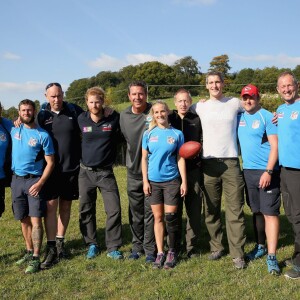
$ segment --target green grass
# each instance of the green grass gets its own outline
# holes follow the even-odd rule
[[[24,275],[24,268],[16,267],[15,263],[24,247],[19,221],[14,221],[10,207],[11,203],[9,189],[6,200],[7,207],[6,212],[0,220],[0,231],[1,235],[0,244],[0,299],[146,299],[300,299],[300,281],[287,280],[284,276],[275,277],[267,274],[265,258],[252,263],[244,270],[237,270],[233,268],[231,258],[227,256],[218,261],[208,261],[207,257],[209,253],[208,235],[204,225],[200,244],[202,253],[201,257],[188,260],[183,258],[174,270],[154,270],[144,263],[144,258],[137,261],[113,261],[106,257],[104,242],[105,213],[100,195],[97,208],[98,237],[102,252],[96,259],[89,261],[85,259],[86,249],[83,244],[78,225],[78,200],[73,203],[71,220],[67,234],[67,247],[71,253],[71,259],[60,263],[51,269],[31,275]],[[131,236],[128,224],[128,203],[126,191],[126,171],[124,167],[116,167],[115,171],[121,195],[123,228],[123,245],[121,249],[127,256],[131,247]],[[291,228],[283,214],[281,220],[281,232],[279,241],[278,258],[281,263],[285,258],[290,257],[293,251],[293,241]],[[254,245],[251,216],[249,209],[245,207],[248,240],[246,246],[246,251],[250,250]],[[224,236],[224,243],[226,246],[226,236]],[[283,266],[283,271],[287,270]]]

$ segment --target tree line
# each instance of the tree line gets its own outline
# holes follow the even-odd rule
[[[186,87],[190,92],[192,96],[201,96],[206,95],[205,82],[205,73],[202,73],[198,61],[191,56],[187,56],[178,60],[171,66],[157,61],[147,62],[136,65],[129,65],[120,69],[119,71],[102,71],[95,75],[89,78],[82,78],[73,81],[66,92],[65,100],[79,105],[85,109],[85,103],[84,96],[87,89],[94,86],[101,86],[106,92],[106,100],[108,105],[122,103],[128,101],[127,92],[127,88],[130,82],[134,80],[144,80],[149,86],[148,94],[150,100],[160,98],[160,99],[172,97],[175,92],[181,87]],[[230,66],[228,54],[223,54],[212,58],[210,65],[209,71],[218,71],[223,73],[225,77],[225,93],[234,96],[239,96],[242,86],[251,83],[259,87],[262,96],[262,103],[265,108],[274,111],[280,103],[280,99],[277,97],[276,86],[277,77],[282,72],[289,70],[293,72],[297,78],[300,78],[300,64],[293,69],[285,68],[278,68],[274,66],[261,69],[257,69],[245,68],[236,72],[230,73]],[[13,119],[17,116],[17,109],[12,107],[3,112],[3,116]],[[40,102],[36,100],[38,107]]]

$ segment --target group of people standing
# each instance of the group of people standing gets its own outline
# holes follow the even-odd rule
[[[151,104],[147,102],[147,85],[142,81],[136,81],[129,84],[128,95],[131,105],[120,114],[104,106],[104,91],[98,87],[89,88],[85,96],[87,111],[83,111],[79,106],[63,101],[63,91],[59,82],[47,85],[45,93],[48,103],[42,107],[35,120],[35,103],[26,99],[19,103],[19,120],[15,126],[7,119],[1,118],[0,127],[0,153],[1,157],[0,180],[1,214],[4,210],[4,163],[7,159],[7,150],[12,144],[12,163],[13,177],[11,186],[14,217],[20,221],[27,252],[16,264],[28,263],[25,273],[33,273],[51,267],[60,260],[69,257],[63,244],[70,217],[72,200],[79,199],[79,212],[80,230],[88,249],[86,257],[91,260],[100,253],[96,233],[96,209],[97,189],[101,190],[106,214],[105,239],[108,257],[115,259],[124,259],[120,249],[122,242],[121,208],[118,188],[112,168],[116,158],[117,144],[124,139],[126,143],[127,188],[129,204],[129,221],[132,234],[132,249],[128,259],[138,260],[144,254],[146,263],[152,263],[154,268],[175,268],[180,250],[186,251],[188,259],[198,255],[202,206],[203,201],[205,221],[210,237],[210,260],[219,260],[225,253],[222,241],[221,206],[222,194],[225,202],[226,229],[230,256],[236,269],[245,269],[247,260],[254,260],[267,254],[268,273],[280,275],[276,252],[279,230],[280,188],[286,214],[293,227],[295,238],[295,249],[291,260],[286,261],[292,267],[284,275],[290,278],[300,278],[300,207],[297,198],[300,194],[298,179],[300,175],[300,162],[296,150],[300,143],[298,82],[291,72],[285,72],[279,76],[277,84],[278,93],[285,103],[278,108],[276,118],[260,106],[258,88],[250,84],[242,88],[241,100],[223,95],[224,79],[220,72],[208,72],[206,79],[206,87],[209,92],[209,100],[192,104],[192,98],[187,90],[179,88],[174,98],[176,110],[170,111],[165,102],[159,100]],[[245,255],[244,186],[246,191],[247,201],[253,213],[253,226],[256,239],[255,249]],[[202,142],[203,148],[201,156],[185,161],[178,153],[183,143],[189,141]],[[44,261],[39,260],[43,234],[42,220],[43,216],[47,238],[47,245]],[[182,249],[182,220],[183,202],[185,206],[187,218],[185,242],[186,249]],[[238,140],[240,145],[243,164],[243,173],[240,166]],[[164,252],[165,230],[167,234],[168,252]]]

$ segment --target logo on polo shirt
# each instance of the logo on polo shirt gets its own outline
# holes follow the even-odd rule
[[[44,126],[45,125],[53,123],[53,117],[49,117],[51,118],[45,120],[44,122]]]
[[[252,128],[255,129],[259,128],[260,124],[260,121],[258,120],[254,120],[252,124]]]
[[[168,144],[174,144],[175,143],[175,139],[172,137],[167,137],[167,140]]]
[[[1,142],[5,142],[7,140],[6,136],[2,131],[0,134],[0,140]]]
[[[297,111],[293,111],[291,114],[290,118],[293,120],[299,119],[298,118],[299,112]]]
[[[152,116],[148,115],[145,117],[145,128],[148,129],[149,127],[149,125],[152,119]]]
[[[283,118],[284,117],[284,113],[282,112],[278,112],[277,116],[279,117],[277,118]]]
[[[106,125],[108,124],[106,124],[102,126],[102,131],[107,132],[108,131],[112,131],[112,125],[110,124]]]
[[[83,127],[83,131],[84,133],[88,132],[92,132],[92,127],[90,126],[86,127]]]
[[[17,132],[16,134],[15,132],[14,138],[18,140],[21,140],[21,135]]]
[[[149,142],[158,142],[158,136],[152,136],[149,138]]]
[[[244,120],[240,120],[239,125],[241,127],[245,127],[246,126],[246,122]]]
[[[37,143],[37,139],[31,137],[28,142],[28,145],[32,147],[35,147]]]

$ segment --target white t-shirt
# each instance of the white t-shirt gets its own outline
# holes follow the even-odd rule
[[[202,102],[198,102],[194,108],[196,112],[199,116],[201,121],[203,133],[203,159],[212,158],[234,158],[238,157],[237,136],[237,114],[243,111],[243,109],[240,100],[237,98],[227,98],[225,97],[220,100],[209,99],[208,101]]]

